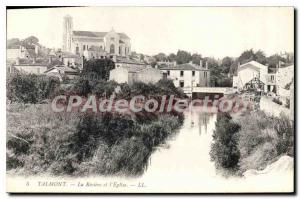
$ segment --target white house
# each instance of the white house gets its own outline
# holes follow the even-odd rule
[[[239,66],[238,67],[237,72],[237,76],[234,76],[233,79],[233,87],[235,87],[239,89],[240,90],[244,88],[245,84],[251,81],[252,79],[257,78],[265,84],[264,89],[265,93],[269,89],[270,92],[273,88],[271,84],[268,89],[268,79],[273,81],[275,86],[275,75],[273,76],[268,74],[268,66],[261,64],[255,61],[252,61],[248,62]]]
[[[289,96],[289,91],[284,87],[291,82],[294,76],[294,65],[284,66],[283,67],[280,63],[275,71],[271,72],[268,71],[268,66],[259,63],[255,61],[251,61],[239,66],[237,70],[237,76],[233,76],[233,87],[235,87],[241,90],[244,88],[245,84],[251,81],[255,77],[259,79],[264,84],[264,88],[263,91],[266,92],[272,92],[278,94],[276,95],[285,96]]]
[[[163,75],[160,70],[153,68],[150,66],[140,66],[132,65],[130,66],[119,66],[114,69],[110,71],[110,75],[109,80],[111,80],[115,81],[119,83],[126,83],[131,84],[135,82],[154,83],[158,82],[159,80],[163,78]]]
[[[201,66],[195,65],[191,63],[185,63],[187,64],[176,65],[165,67],[160,68],[160,70],[164,73],[165,77],[169,78],[169,79],[173,80],[175,86],[178,87],[184,88],[201,87],[209,87],[210,73],[209,69],[205,68]]]

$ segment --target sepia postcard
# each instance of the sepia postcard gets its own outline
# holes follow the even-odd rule
[[[10,193],[295,193],[294,158],[295,153],[294,128],[295,109],[294,90],[294,7],[38,7],[6,7],[6,44],[6,191]]]

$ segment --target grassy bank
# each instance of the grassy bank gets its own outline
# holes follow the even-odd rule
[[[269,164],[277,160],[283,155],[288,155],[293,157],[294,145],[294,132],[293,123],[286,115],[282,114],[278,117],[270,116],[262,111],[253,111],[245,113],[234,119],[233,120],[229,114],[219,113],[217,118],[216,129],[214,133],[214,139],[211,150],[211,158],[219,169],[228,171],[234,174],[241,174],[246,171],[251,169],[262,170]]]
[[[58,175],[120,175],[133,176],[142,174],[148,163],[148,159],[156,146],[166,141],[168,137],[175,133],[178,128],[182,125],[183,120],[183,116],[175,113],[151,116],[151,121],[147,120],[139,119],[134,115],[124,115],[108,113],[100,115],[89,114],[85,113],[53,113],[48,104],[9,104],[7,108],[7,169],[20,174],[39,174],[44,173]]]
[[[77,95],[86,97],[91,94],[101,97],[109,97],[113,92],[117,99],[130,99],[136,95],[142,95],[148,98],[161,99],[161,95],[174,95],[178,97],[183,95],[182,91],[177,90],[171,80],[161,80],[154,84],[148,84],[137,82],[131,85],[101,80],[88,80],[82,77],[72,80],[66,85],[58,83],[56,78],[44,76],[21,74],[10,74],[7,81],[7,170],[12,173],[23,174],[42,174],[40,173],[59,175],[122,175],[133,176],[142,174],[147,165],[150,156],[157,146],[165,142],[170,135],[174,134],[183,122],[183,115],[175,112],[156,114],[143,111],[135,114],[103,113],[99,114],[75,112],[63,113],[54,113],[49,104],[52,98],[58,95]]]

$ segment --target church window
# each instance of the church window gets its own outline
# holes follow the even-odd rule
[[[77,45],[76,50],[76,54],[79,54],[79,47]]]
[[[83,50],[87,49],[86,48],[85,44],[84,46],[83,44]]]
[[[192,76],[195,76],[195,71],[192,71]]]
[[[110,53],[114,54],[115,52],[115,46],[116,45],[112,44],[110,46]]]
[[[119,54],[122,55],[122,50],[120,45],[119,48]]]
[[[170,71],[168,69],[167,73],[168,77],[170,75]]]
[[[88,51],[88,44],[86,48],[87,48]]]
[[[103,50],[103,46],[101,44],[100,46],[100,50]]]

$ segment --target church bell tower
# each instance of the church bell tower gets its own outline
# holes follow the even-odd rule
[[[73,25],[73,21],[71,16],[69,15],[68,15],[64,17],[63,26],[63,51],[70,52],[72,51],[72,47],[71,49],[72,43],[72,39]]]

